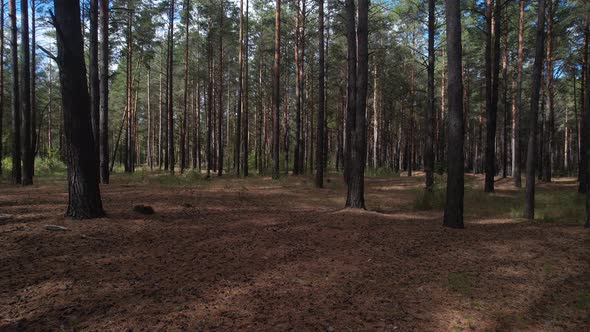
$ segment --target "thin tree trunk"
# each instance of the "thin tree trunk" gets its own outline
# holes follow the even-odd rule
[[[32,127],[32,114],[30,94],[31,93],[30,84],[30,55],[29,32],[29,23],[28,0],[21,0],[20,4],[21,16],[20,14],[21,22],[20,30],[21,32],[21,67],[20,71],[21,77],[21,91],[20,106],[22,122],[21,124],[22,144],[21,148],[23,162],[22,185],[32,185],[33,181],[34,163],[34,159],[32,141],[32,132],[36,129]]]
[[[30,76],[31,82],[30,104],[31,106],[31,136],[32,164],[33,162],[32,171],[33,176],[35,171],[34,168],[34,159],[37,154],[38,148],[37,121],[36,94],[36,71],[37,67],[36,60],[36,0],[31,0],[31,72]],[[40,132],[40,126],[39,129]]]
[[[319,75],[318,108],[317,120],[316,151],[316,170],[315,185],[318,189],[323,187],[324,169],[324,139],[325,105],[325,59],[324,30],[324,0],[319,0],[318,4],[319,8],[319,28]]]
[[[434,46],[436,33],[435,29],[436,20],[435,13],[435,0],[429,0],[428,4],[429,8],[428,25],[428,99],[428,106],[426,111],[425,124],[426,133],[425,142],[425,163],[424,168],[426,175],[425,181],[426,188],[431,190],[434,185],[434,137],[435,119],[434,115],[435,111],[434,82],[435,60],[435,50]]]
[[[497,120],[498,92],[500,55],[501,12],[501,5],[500,0],[487,0],[486,19],[487,25],[486,62],[486,106],[487,120],[486,143],[486,157],[485,166],[486,170],[485,185],[485,192],[494,192],[494,179],[496,172],[496,151],[495,147]]]
[[[90,20],[89,33],[89,65],[88,63],[89,72],[90,105],[93,140],[96,148],[95,151],[99,154],[99,125],[100,99],[99,90],[100,80],[99,76],[98,39],[98,15],[99,0],[90,0],[90,12],[89,16]]]
[[[279,119],[280,113],[280,29],[281,27],[280,22],[281,0],[276,0],[275,11],[275,37],[274,46],[273,89],[273,101],[274,105],[273,128],[272,144],[273,150],[272,157],[273,161],[272,178],[276,180],[279,179],[279,139],[280,135],[279,131],[280,123]]]
[[[84,219],[95,218],[104,216],[97,175],[98,171],[97,155],[92,136],[90,105],[90,97],[88,91],[82,36],[80,29],[80,13],[79,2],[74,0],[55,0],[54,5],[55,13],[54,24],[59,31],[57,35],[58,53],[57,61],[60,69],[60,81],[64,119],[65,147],[64,154],[68,167],[68,184],[69,198],[66,216],[77,219]]]
[[[127,8],[127,37],[126,72],[126,117],[125,138],[125,172],[129,173],[132,172],[133,147],[132,136],[132,128],[133,124],[132,119],[133,105],[133,92],[132,94],[133,76],[132,69],[133,51],[132,32],[133,14],[131,8]]]
[[[207,46],[208,68],[207,98],[207,147],[206,151],[207,155],[207,177],[210,177],[210,173],[213,168],[213,156],[212,143],[213,123],[212,119],[213,115],[213,101],[213,76],[212,59],[211,26],[211,21],[209,21],[209,34],[207,38]]]
[[[174,18],[174,6],[175,0],[170,0],[169,17],[168,51],[167,74],[168,78],[167,93],[167,151],[169,170],[172,175],[175,171],[174,126],[173,89],[173,46]]]
[[[547,25],[546,48],[546,87],[545,85],[546,97],[545,101],[546,103],[547,118],[544,138],[543,173],[542,178],[544,182],[551,182],[552,178],[552,163],[554,147],[554,127],[555,117],[554,110],[553,87],[553,51],[552,47],[553,19],[554,5],[552,0],[547,0]]]
[[[446,0],[447,49],[448,75],[448,100],[449,106],[447,138],[448,156],[448,167],[447,190],[443,226],[453,228],[464,228],[463,220],[464,176],[464,156],[463,152],[464,140],[464,125],[463,116],[462,65],[461,26],[460,0]]]
[[[184,174],[184,171],[187,167],[188,160],[188,156],[186,146],[186,137],[188,130],[187,128],[188,124],[187,118],[188,116],[189,99],[188,101],[189,93],[189,33],[190,17],[189,0],[185,0],[184,4],[185,16],[185,53],[184,86],[184,101],[183,110],[182,127],[180,139],[180,144],[181,160],[180,158],[181,167],[180,172]]]
[[[21,184],[22,180],[21,155],[21,129],[20,98],[18,63],[17,35],[16,10],[15,0],[9,0],[10,33],[11,59],[12,77],[11,88],[12,128],[12,184]]]
[[[584,125],[585,128],[590,128],[590,85],[586,81],[585,91],[582,91],[582,94],[585,94],[584,104],[583,106],[585,110]],[[586,193],[587,198],[586,202],[587,212],[587,216],[585,224],[585,228],[588,229],[590,228],[590,189],[588,183],[586,183]],[[590,66],[586,66],[586,79],[590,78]],[[590,157],[590,144],[586,144],[586,155]],[[590,165],[587,165],[586,173],[587,179],[590,178]],[[587,38],[590,33],[588,24],[586,24],[586,29],[585,33]],[[590,133],[586,132],[585,131],[586,141],[588,143]],[[586,49],[586,57],[588,53]],[[588,46],[586,42],[586,47]]]
[[[3,128],[4,106],[5,101],[4,96],[4,66],[5,62],[4,57],[4,29],[5,17],[4,1],[1,1],[0,4],[0,175],[2,175],[3,163],[3,135]],[[49,78],[49,95],[51,95],[51,76]],[[49,75],[51,75],[51,64],[50,63],[49,71]],[[49,107],[49,120],[51,115],[51,110]],[[49,144],[51,144],[50,141],[49,139]]]
[[[537,152],[537,126],[539,106],[540,93],[543,65],[543,58],[545,31],[544,32],[545,20],[545,0],[539,0],[539,4],[536,33],[535,59],[533,66],[532,77],[531,106],[529,120],[529,131],[527,157],[526,178],[526,191],[524,217],[528,219],[534,219],[535,213],[535,173]]]
[[[586,88],[590,83],[587,73],[588,63],[588,50],[590,31],[590,14],[587,14],[584,25],[584,39],[582,47],[582,72],[580,100],[580,105],[582,109],[580,113],[578,138],[579,142],[579,182],[578,193],[585,193],[588,191],[589,177],[585,170],[590,166],[588,161],[590,156],[586,153],[588,146],[590,146],[590,138],[588,134],[589,128],[585,126],[585,119],[590,116],[590,109],[586,109],[586,98],[585,94]]]
[[[223,92],[224,86],[223,82],[224,76],[224,57],[223,34],[225,11],[224,7],[222,2],[220,9],[220,13],[219,52],[219,59],[218,78],[219,90],[217,95],[218,99],[218,157],[217,164],[218,176],[221,176],[223,173],[224,144],[223,131]]]
[[[502,55],[502,102],[503,114],[502,137],[502,177],[505,178],[508,176],[508,133],[509,129],[508,127],[510,111],[508,100],[508,81],[509,83],[508,72],[508,23],[502,33],[502,42],[503,46]]]
[[[151,98],[151,91],[150,87],[151,83],[151,67],[148,66],[146,89],[147,90],[146,97],[147,119],[147,147],[146,151],[147,155],[147,163],[151,170],[153,170],[152,139],[152,129],[153,123],[152,125],[151,103],[150,104]]]
[[[243,50],[244,36],[243,29],[244,31],[243,14],[243,0],[240,0],[239,29],[238,63],[238,90],[236,114],[236,134],[235,141],[234,164],[234,172],[236,176],[240,177],[240,167],[241,159],[240,161],[241,139],[242,110],[243,92]]]
[[[101,42],[100,65],[100,85],[99,89],[100,95],[99,126],[99,132],[100,178],[101,182],[105,184],[109,183],[109,170],[108,121],[108,102],[109,90],[108,79],[109,57],[109,36],[108,32],[109,28],[109,0],[100,0],[100,22]]]
[[[248,59],[249,51],[249,39],[248,35],[249,27],[249,1],[247,0],[246,1],[245,43],[244,53],[245,59],[245,79],[243,83],[244,85],[244,95],[243,108],[244,124],[242,132],[243,136],[242,140],[243,148],[243,155],[242,168],[243,174],[246,178],[249,174],[248,164],[249,154],[249,57]]]
[[[520,132],[520,126],[522,111],[522,87],[523,65],[524,54],[523,50],[524,40],[524,0],[519,0],[519,19],[517,65],[516,85],[515,96],[513,105],[512,126],[512,150],[513,154],[512,159],[512,166],[514,182],[515,187],[519,188],[522,186],[521,167],[521,155]]]

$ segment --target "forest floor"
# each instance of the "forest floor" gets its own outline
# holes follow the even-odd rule
[[[520,219],[523,192],[512,189],[509,179],[498,180],[496,194],[481,193],[481,177],[469,176],[466,198],[466,230],[455,230],[442,228],[442,190],[427,198],[422,192],[422,177],[367,177],[366,196],[368,212],[343,210],[346,189],[338,175],[330,176],[326,189],[315,189],[311,178],[296,177],[275,181],[265,177],[242,179],[227,177],[204,180],[192,175],[176,180],[169,176],[150,176],[145,173],[131,176],[115,175],[111,185],[101,187],[108,218],[89,221],[75,221],[62,218],[68,196],[63,180],[40,179],[36,185],[22,189],[0,184],[0,330],[175,331],[179,330],[338,331],[380,330],[461,331],[480,330],[581,331],[590,329],[590,233],[581,227],[584,205],[572,179],[558,179],[555,183],[541,185],[538,194],[540,221],[530,222]],[[151,205],[157,213],[145,216],[132,211],[135,204]],[[67,231],[48,230],[46,225],[62,225]]]

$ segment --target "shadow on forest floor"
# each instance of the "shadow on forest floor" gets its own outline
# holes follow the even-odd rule
[[[590,328],[590,295],[589,234],[579,226],[584,201],[575,194],[575,184],[566,179],[539,186],[538,211],[543,222],[530,222],[520,219],[522,193],[512,188],[508,180],[498,180],[496,194],[481,193],[481,176],[470,176],[466,193],[466,229],[460,231],[441,228],[443,189],[427,204],[417,204],[423,200],[422,177],[367,177],[366,199],[369,211],[343,210],[346,189],[339,176],[331,174],[324,190],[315,189],[312,179],[302,176],[273,181],[266,177],[243,179],[229,177],[206,179],[191,173],[180,179],[144,174],[113,176],[113,184],[101,187],[108,218],[89,221],[72,221],[61,217],[67,197],[63,181],[53,179],[22,189],[1,184],[0,212],[8,217],[0,221],[0,330],[121,330],[125,329],[204,330],[349,330],[584,330]],[[157,213],[149,216],[133,213],[132,207],[139,204],[151,205]],[[62,225],[70,230],[65,232],[48,231],[44,226],[50,224]]]

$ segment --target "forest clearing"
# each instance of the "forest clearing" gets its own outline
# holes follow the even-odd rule
[[[181,183],[166,175],[143,175],[116,175],[102,193],[108,217],[91,221],[72,221],[61,216],[68,197],[62,180],[40,180],[34,187],[16,188],[1,185],[0,208],[11,217],[0,220],[0,294],[1,330],[93,330],[97,331],[146,330],[300,330],[469,331],[474,330],[581,331],[590,328],[590,266],[588,262],[590,234],[579,230],[584,219],[583,203],[575,200],[575,179],[561,179],[541,186],[538,193],[544,220],[532,222],[515,217],[522,204],[522,193],[509,186],[509,180],[498,180],[495,195],[481,193],[482,177],[469,176],[465,205],[466,232],[440,227],[442,208],[421,205],[422,177],[367,177],[368,211],[342,210],[346,187],[339,176],[330,175],[325,189],[316,190],[310,177],[292,177],[276,182],[267,177],[203,179],[193,176]],[[152,206],[156,214],[146,216],[131,210],[133,206],[141,204]],[[62,225],[68,231],[50,231],[45,225]]]

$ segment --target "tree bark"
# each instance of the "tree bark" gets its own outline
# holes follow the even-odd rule
[[[36,96],[36,71],[37,67],[36,60],[36,0],[31,0],[31,71],[30,75],[31,85],[30,99],[31,111],[31,135],[32,171],[33,177],[35,172],[34,167],[35,160],[34,159],[37,154],[38,148],[37,119]],[[39,130],[40,132],[40,125]]]
[[[524,54],[523,50],[524,40],[524,0],[519,0],[519,19],[518,42],[516,86],[515,95],[513,106],[512,123],[512,168],[515,187],[519,188],[522,186],[521,171],[521,155],[520,132],[520,127],[522,108],[522,87],[523,65]]]
[[[21,16],[20,14],[21,24],[20,28],[21,34],[21,66],[20,70],[21,78],[20,84],[21,90],[20,106],[22,122],[21,124],[22,144],[21,149],[23,165],[22,180],[23,185],[33,185],[34,159],[32,140],[32,132],[36,129],[32,127],[32,114],[30,94],[31,93],[30,68],[30,54],[29,31],[29,23],[28,0],[21,0],[20,4]]]
[[[17,35],[16,10],[15,0],[9,0],[10,34],[12,79],[11,86],[12,90],[11,91],[12,96],[11,100],[12,118],[12,184],[21,184],[22,180],[21,155],[21,130],[20,97],[18,63],[19,61],[17,45]]]
[[[167,68],[168,83],[167,88],[167,148],[168,164],[170,173],[174,175],[175,169],[174,121],[173,94],[173,50],[174,14],[174,6],[175,0],[170,0],[169,17],[168,51]]]
[[[68,184],[69,198],[66,216],[76,219],[85,219],[101,217],[105,214],[103,210],[97,175],[97,155],[92,136],[90,104],[84,59],[84,54],[81,30],[79,1],[71,0],[54,0],[55,13],[54,24],[58,32],[57,36],[58,54],[57,60],[60,70],[60,81],[64,122],[65,146],[64,153],[68,169]]]
[[[242,140],[243,148],[243,154],[242,169],[244,177],[247,177],[249,174],[249,168],[248,166],[249,156],[249,90],[249,39],[248,35],[249,27],[249,1],[247,0],[246,1],[245,43],[244,51],[245,61],[244,63],[245,67],[244,71],[246,75],[243,83],[244,85],[244,99],[242,107],[243,108],[244,124],[242,132],[243,136]]]
[[[464,228],[463,218],[464,194],[464,156],[463,152],[464,138],[463,104],[462,67],[461,25],[460,0],[447,0],[446,5],[446,12],[448,79],[448,126],[447,130],[448,164],[447,192],[443,226],[453,228]]]
[[[279,134],[280,123],[279,119],[280,115],[280,32],[281,26],[280,21],[281,17],[280,13],[281,9],[281,0],[275,0],[275,27],[274,50],[273,83],[273,106],[274,107],[272,144],[273,149],[272,156],[273,161],[272,178],[276,180],[279,179],[279,148],[280,150],[279,142],[280,132]]]
[[[553,75],[553,51],[552,47],[553,21],[554,5],[553,0],[547,0],[547,25],[546,48],[546,84],[545,88],[546,94],[546,104],[547,118],[544,137],[543,174],[542,178],[544,182],[551,182],[552,178],[552,162],[554,147],[554,127],[555,119],[554,108]]]
[[[244,31],[243,22],[243,0],[240,0],[239,27],[238,66],[238,91],[236,113],[236,130],[234,160],[234,172],[236,176],[240,177],[240,171],[241,161],[240,159],[241,145],[242,103],[243,99],[243,50],[244,36],[243,29]]]
[[[223,96],[224,86],[223,82],[224,74],[224,57],[223,34],[224,20],[225,14],[225,10],[222,1],[220,8],[219,43],[219,58],[218,79],[219,89],[217,94],[218,100],[218,123],[217,121],[218,129],[218,157],[217,164],[218,176],[222,176],[223,172],[224,152],[223,123],[224,120],[223,115]]]
[[[428,57],[428,104],[425,119],[425,128],[426,132],[425,143],[425,148],[424,169],[426,174],[425,183],[427,189],[431,190],[434,185],[434,115],[435,111],[434,82],[435,60],[435,36],[436,32],[435,27],[436,20],[435,13],[435,0],[428,0]]]
[[[580,113],[579,138],[578,136],[579,144],[579,174],[578,178],[579,182],[578,193],[585,193],[588,191],[589,177],[586,171],[589,165],[588,159],[587,148],[590,144],[590,138],[588,134],[589,128],[585,126],[585,119],[590,116],[590,109],[586,109],[585,105],[586,99],[585,94],[586,88],[589,84],[589,78],[587,74],[588,62],[588,49],[590,32],[590,14],[587,14],[584,25],[584,39],[582,47],[582,65],[580,103],[582,109]]]
[[[499,75],[500,51],[501,15],[501,5],[500,0],[487,0],[486,14],[487,30],[486,55],[486,107],[487,121],[486,144],[486,157],[485,166],[486,170],[485,185],[485,192],[494,192],[494,179],[496,172],[496,155],[495,146],[497,122],[498,91]]]
[[[4,66],[5,62],[4,57],[4,29],[5,17],[4,0],[0,4],[0,175],[2,175],[3,163],[3,139],[2,141],[3,133],[3,128],[4,106],[5,101],[4,96]],[[51,82],[49,82],[50,87]],[[51,72],[51,70],[48,71]]]
[[[355,30],[355,8],[353,0],[346,0],[346,7],[347,29],[347,38],[349,45],[349,56],[350,58],[351,43],[355,44],[354,48],[358,57],[355,62],[351,64],[351,60],[349,57],[349,70],[353,69],[355,73],[352,81],[349,77],[349,84],[354,83],[352,87],[349,86],[349,90],[353,90],[355,104],[351,107],[349,133],[350,141],[349,170],[347,182],[348,187],[346,207],[358,209],[365,209],[364,192],[364,173],[366,161],[366,147],[367,143],[366,132],[366,114],[368,83],[368,20],[369,0],[358,0],[358,23]]]
[[[100,46],[101,50],[100,55],[100,85],[99,89],[100,95],[99,129],[100,179],[104,185],[109,183],[109,151],[108,138],[109,134],[108,127],[108,107],[109,87],[108,83],[109,57],[109,25],[109,0],[100,0],[100,22],[101,42]]]
[[[585,86],[585,91],[582,91],[582,94],[585,94],[584,104],[585,114],[584,123],[585,128],[590,128],[590,84],[587,83]],[[586,229],[590,229],[590,189],[588,183],[586,183],[586,192],[587,200],[586,198],[587,216],[585,226]],[[590,165],[587,165],[586,171],[586,175],[587,179],[590,178]],[[586,155],[590,157],[590,144],[587,144],[586,145]],[[590,77],[590,66],[586,66],[586,78]],[[587,38],[590,33],[589,26],[587,23],[585,33]],[[585,134],[587,142],[588,143],[588,135],[590,135],[587,131]],[[587,48],[586,50],[586,57],[588,53]],[[589,45],[586,42],[586,48]]]
[[[91,121],[93,138],[95,146],[95,151],[99,154],[99,124],[100,100],[99,89],[100,81],[99,77],[98,50],[98,15],[99,0],[90,0],[90,12],[89,19],[90,17],[89,36],[89,62],[88,66],[89,70],[90,106],[91,114]]]
[[[537,126],[539,106],[541,82],[542,78],[544,45],[545,32],[544,28],[545,24],[545,0],[539,0],[539,3],[536,33],[535,58],[533,66],[532,77],[531,106],[529,118],[529,130],[526,173],[526,189],[524,217],[528,219],[534,219],[535,201],[535,173],[537,157]]]
[[[318,108],[317,120],[316,151],[316,167],[315,186],[318,188],[322,188],[324,179],[324,141],[325,103],[325,59],[324,30],[324,0],[318,0],[319,12],[319,28],[319,75]]]
[[[185,0],[184,4],[185,16],[185,50],[184,86],[184,99],[182,125],[182,129],[180,139],[180,148],[181,156],[180,161],[181,165],[180,169],[181,175],[187,167],[188,161],[188,155],[186,145],[187,145],[186,138],[188,130],[188,120],[187,122],[189,103],[189,36],[190,14],[190,5],[189,0]]]
[[[132,172],[133,146],[132,126],[133,126],[132,116],[133,108],[132,106],[133,102],[133,92],[132,94],[133,76],[132,66],[133,54],[132,29],[133,17],[133,12],[132,8],[127,8],[127,35],[126,72],[126,116],[125,139],[125,172],[129,173]]]
[[[502,33],[502,42],[503,46],[502,49],[502,112],[503,116],[502,131],[502,177],[505,178],[508,176],[508,144],[509,118],[510,112],[508,98],[508,86],[509,82],[508,73],[508,59],[509,61],[508,52],[508,25],[507,23]]]

